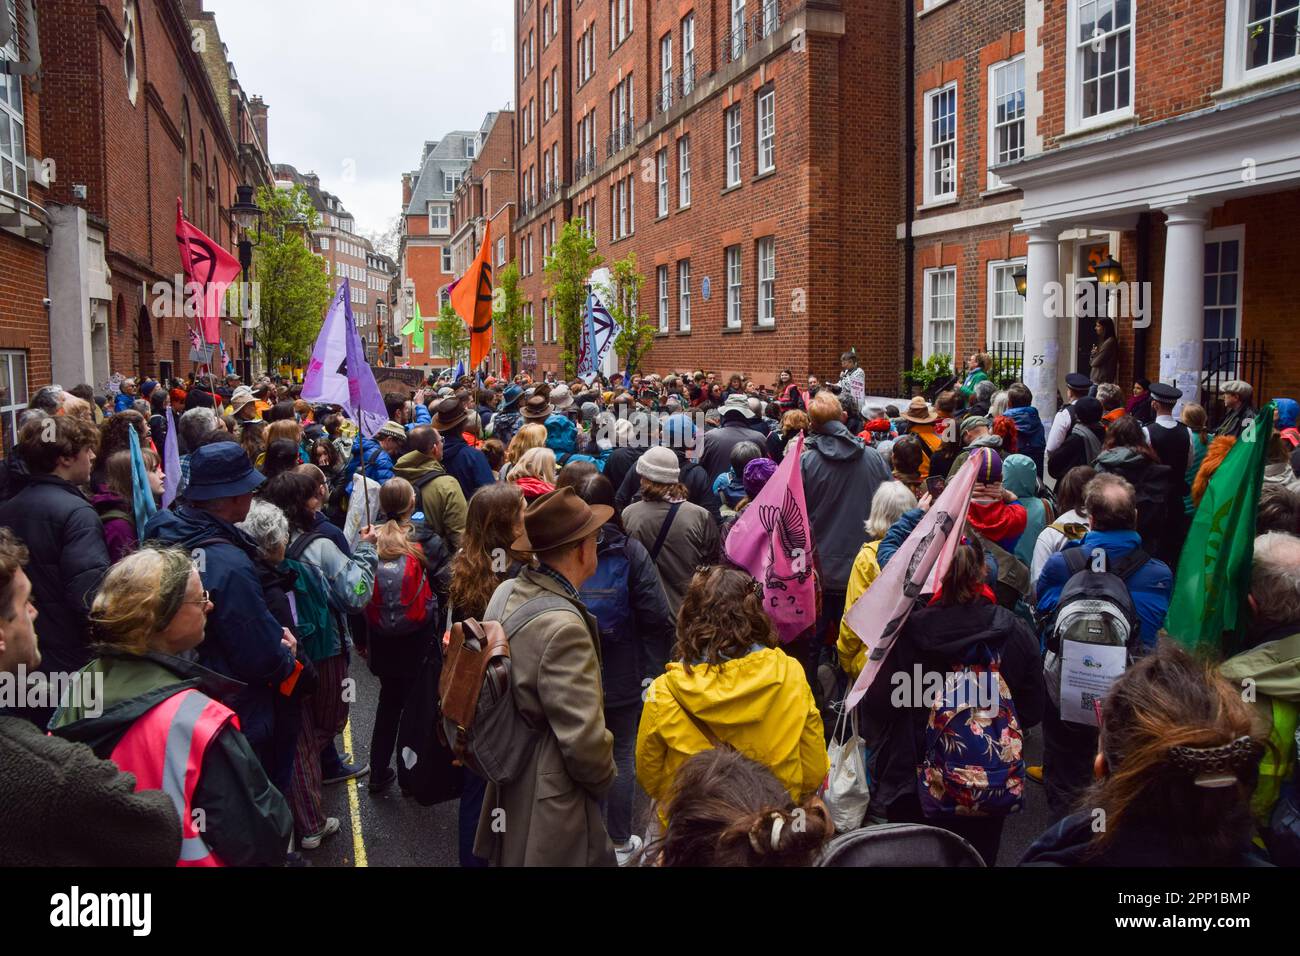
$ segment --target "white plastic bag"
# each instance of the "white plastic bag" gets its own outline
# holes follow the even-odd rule
[[[855,708],[849,720],[848,737],[844,736],[845,714],[841,713],[828,751],[829,771],[821,793],[837,832],[844,833],[858,828],[863,824],[870,801],[866,767],[863,751],[865,744],[858,734],[857,714]]]

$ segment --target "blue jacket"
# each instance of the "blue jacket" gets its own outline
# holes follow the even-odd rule
[[[599,458],[580,452],[578,448],[579,435],[576,424],[566,416],[557,413],[549,416],[544,422],[547,432],[546,447],[555,453],[558,468],[575,461],[588,461],[593,463],[599,471],[603,471],[604,458]]]
[[[294,670],[295,656],[281,644],[282,628],[267,608],[256,562],[259,552],[255,542],[235,526],[185,503],[172,510],[162,510],[147,522],[145,537],[199,552],[198,566],[204,588],[208,591],[214,608],[207,620],[205,639],[197,648],[199,665],[248,685],[225,702],[237,712],[244,735],[255,748],[270,744],[274,726],[273,704],[279,685]]]
[[[1046,437],[1045,431],[1037,410],[1033,405],[1007,409],[1005,415],[1014,421],[1017,431],[1017,452],[1028,457],[1034,462],[1039,479],[1043,478]]]
[[[114,413],[119,413],[126,410],[132,410],[136,397],[119,392],[116,396],[114,402]]]
[[[1141,624],[1141,635],[1144,647],[1149,651],[1156,646],[1158,632],[1164,623],[1170,600],[1173,580],[1171,571],[1165,563],[1153,557],[1145,565],[1135,571],[1126,581]],[[1043,618],[1055,611],[1061,591],[1070,576],[1062,551],[1050,556],[1037,581],[1037,613]],[[1081,541],[1067,544],[1066,548],[1082,547],[1090,551],[1098,546],[1104,549],[1109,563],[1115,562],[1141,545],[1141,539],[1136,531],[1089,531]]]
[[[444,447],[442,462],[444,469],[459,481],[467,503],[479,488],[494,483],[496,479],[483,453],[477,449],[469,446],[459,432],[443,432]]]
[[[394,464],[390,455],[372,438],[363,438],[359,433],[354,440],[352,455],[344,472],[349,486],[360,465],[364,454],[365,476],[382,484],[394,476]]]

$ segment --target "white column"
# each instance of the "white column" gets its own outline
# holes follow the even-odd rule
[[[1166,241],[1161,316],[1159,380],[1182,390],[1182,402],[1199,402],[1204,326],[1204,244],[1206,211],[1203,207],[1180,205],[1166,209]]]
[[[1054,226],[1036,226],[1028,229],[1027,282],[1024,321],[1024,352],[1023,381],[1033,394],[1033,402],[1046,428],[1057,411],[1058,327],[1059,312],[1064,301],[1060,286],[1058,241],[1059,229]]]

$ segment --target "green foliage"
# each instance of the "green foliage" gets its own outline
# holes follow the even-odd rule
[[[260,289],[260,323],[254,331],[254,342],[264,355],[267,367],[274,368],[283,360],[304,362],[318,334],[334,292],[320,260],[310,249],[308,236],[319,224],[319,218],[305,190],[297,185],[289,190],[261,187],[256,198],[263,211],[260,243],[255,247],[253,277]]]
[[[592,272],[603,264],[604,258],[597,253],[594,238],[587,233],[582,219],[576,218],[565,223],[558,238],[544,264],[544,269],[550,297],[559,326],[565,380],[571,379],[576,373],[576,361],[587,294],[587,283]]]
[[[511,262],[496,274],[496,288],[493,294],[493,323],[496,346],[509,360],[512,374],[518,369],[523,343],[529,327],[523,308],[523,302],[518,288],[519,272],[516,263]]]
[[[470,338],[468,329],[449,301],[444,304],[432,330],[432,344],[438,354],[446,358],[453,367],[459,359],[468,362]]]
[[[638,302],[646,278],[638,271],[635,252],[612,264],[609,281],[601,290],[603,298],[618,331],[612,346],[628,376],[636,372],[641,359],[652,343],[657,327],[649,318],[639,314]]]
[[[1014,382],[1023,381],[1022,361],[1010,357],[1004,358],[994,357],[992,367],[988,373],[990,380],[994,382],[1000,390],[1005,389]]]
[[[904,375],[905,383],[914,388],[918,388],[923,392],[927,392],[937,383],[952,377],[953,373],[951,356],[944,354],[931,355],[923,364],[920,358],[915,358],[911,370]]]

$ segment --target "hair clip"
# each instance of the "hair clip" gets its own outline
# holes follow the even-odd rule
[[[1225,745],[1207,748],[1197,748],[1179,745],[1168,750],[1170,762],[1175,766],[1194,775],[1193,785],[1208,788],[1219,788],[1229,786],[1237,782],[1236,771],[1258,760],[1264,749],[1262,745],[1249,736],[1242,736]]]

